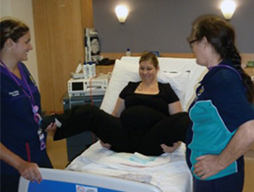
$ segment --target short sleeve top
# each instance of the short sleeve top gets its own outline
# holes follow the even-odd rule
[[[173,102],[180,101],[178,97],[171,87],[170,84],[166,83],[167,84],[158,83],[159,89],[159,93],[157,94],[145,94],[135,93],[135,91],[141,82],[129,82],[127,86],[123,89],[119,96],[121,98],[125,100],[125,107],[128,108],[128,107],[140,105],[150,107],[156,110],[161,112],[166,115],[169,116],[168,104],[175,103]]]
[[[187,163],[194,170],[194,165],[197,161],[196,158],[206,154],[220,154],[230,141],[239,127],[246,122],[254,119],[254,113],[251,105],[247,100],[245,87],[239,74],[233,70],[232,64],[224,61],[217,66],[212,68],[211,68],[200,83],[200,85],[196,91],[196,99],[192,104],[189,111],[189,115],[193,123],[192,123],[187,132],[186,143],[187,147]],[[242,168],[241,160],[236,160],[238,161],[231,164],[225,169],[214,175],[208,178],[208,180],[223,177],[237,172],[238,168]],[[200,178],[195,173],[194,174],[195,178]]]
[[[45,153],[45,148],[42,152],[40,149],[40,143],[37,131],[38,131],[38,124],[35,122],[33,113],[31,103],[26,95],[22,89],[23,88],[26,92],[30,92],[24,82],[24,81],[15,76],[13,77],[22,85],[21,89],[16,83],[5,68],[1,66],[0,68],[1,78],[0,84],[1,110],[1,143],[5,145],[9,149],[23,159],[27,161],[30,154],[31,161],[37,163],[41,161],[42,157]],[[40,95],[37,87],[31,75],[26,67],[23,63],[18,63],[23,71],[29,87],[30,88],[34,98],[34,104],[38,106],[40,111]],[[3,173],[14,174],[12,173],[18,174],[17,170],[2,161],[1,162],[1,172]],[[28,148],[28,144],[29,146],[29,151]]]

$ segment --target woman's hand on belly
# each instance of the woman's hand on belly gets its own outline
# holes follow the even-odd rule
[[[171,145],[171,147],[164,144],[161,144],[161,146],[164,152],[167,153],[171,153],[175,151],[181,144],[181,141],[177,141],[179,142],[175,142],[173,145],[172,147]]]
[[[111,148],[111,145],[108,143],[104,143],[104,142],[100,140],[100,143],[102,147],[109,149]]]

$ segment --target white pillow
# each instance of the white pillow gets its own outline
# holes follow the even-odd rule
[[[185,71],[181,72],[173,73],[167,72],[163,72],[161,71],[158,75],[158,81],[164,83],[169,83],[174,91],[177,95],[181,103],[183,110],[187,109],[186,108],[186,102],[185,97],[187,86],[189,74],[190,73]]]
[[[138,72],[139,68],[139,64],[137,63],[128,62],[117,60],[116,60],[115,64],[110,81],[108,86],[102,103],[101,108],[102,109],[108,113],[112,112],[115,106],[118,97],[123,88],[127,85],[129,81],[133,81],[135,82],[140,81],[140,77]],[[159,71],[158,76],[158,81],[162,83],[170,83],[171,86],[175,92],[178,96],[183,106],[184,103],[185,105],[185,92],[189,74],[189,72],[184,72],[186,71],[174,73],[166,72]],[[185,106],[182,107],[185,109]]]
[[[101,105],[101,109],[110,114],[111,114],[115,106],[118,97],[123,88],[127,85],[129,81],[140,81],[140,78],[138,73],[139,65],[129,62],[125,62],[118,60],[116,60],[109,84],[105,93],[105,95]]]
[[[161,71],[170,72],[178,72],[189,71],[194,67],[198,64],[196,64],[196,59],[194,58],[178,58],[162,57],[158,57],[158,59]],[[127,57],[125,56],[121,58],[121,61],[138,64],[139,62],[140,57]]]
[[[202,80],[204,76],[208,71],[209,70],[205,67],[197,64],[191,69],[188,80],[186,87],[187,88],[185,92],[186,92],[185,97],[185,101],[184,106],[185,104],[185,108],[186,112],[188,110],[190,105],[193,101],[195,99],[196,93],[195,93],[200,81]]]

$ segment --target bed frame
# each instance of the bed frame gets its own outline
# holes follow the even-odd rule
[[[78,192],[162,192],[158,188],[152,185],[133,181],[116,178],[112,177],[108,177],[99,175],[83,173],[79,172],[75,172],[67,170],[62,170],[39,168],[43,178],[43,180],[39,185],[35,182],[31,182],[21,177],[20,180],[19,188],[18,192]]]

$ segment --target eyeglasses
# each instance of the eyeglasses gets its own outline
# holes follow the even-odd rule
[[[192,44],[198,40],[196,39],[194,39],[190,41],[189,40],[189,44],[192,49]]]

